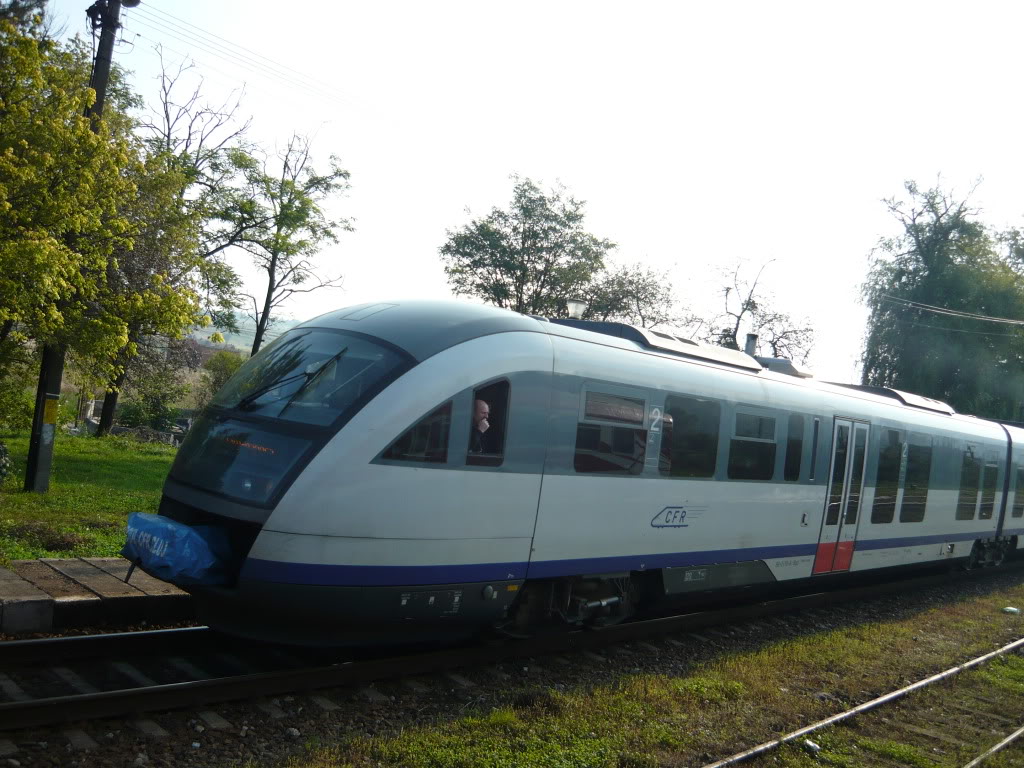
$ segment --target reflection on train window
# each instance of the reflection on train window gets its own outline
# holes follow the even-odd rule
[[[711,477],[715,474],[718,445],[721,406],[719,402],[692,397],[668,396],[666,400],[661,452],[660,473],[676,477]]]
[[[816,477],[817,458],[820,426],[820,418],[814,418],[813,425],[811,452],[811,461],[809,475],[809,480],[813,481]]]
[[[1011,516],[1017,518],[1024,517],[1024,469],[1018,468],[1016,471],[1016,490],[1012,509]]]
[[[784,470],[784,481],[799,481],[803,449],[804,425],[804,416],[797,414],[790,414],[788,421],[786,452]]]
[[[582,423],[578,425],[574,461],[575,471],[582,473],[609,473],[639,475],[643,469],[647,437],[647,430],[625,427]]]
[[[877,524],[890,523],[894,520],[903,452],[903,446],[899,430],[884,430],[879,444],[878,466],[875,487],[875,493],[870,523]]]
[[[991,519],[993,515],[998,475],[998,463],[990,462],[985,465],[983,477],[983,485],[978,517],[980,519]]]
[[[605,393],[592,391],[586,393],[585,412],[585,418],[599,421],[623,423],[642,427],[644,423],[644,400]]]
[[[964,453],[962,462],[959,492],[955,520],[973,520],[976,512],[981,475],[981,462],[974,454],[974,449],[969,447]]]
[[[476,466],[500,466],[503,461],[508,419],[508,409],[510,386],[508,381],[499,381],[474,390],[466,464]]]
[[[735,429],[735,437],[731,440],[727,473],[729,479],[760,480],[771,480],[773,476],[776,452],[775,435],[775,418],[747,413],[738,412],[736,416]]]
[[[452,403],[449,401],[424,418],[400,437],[387,450],[381,458],[407,461],[442,463],[447,462],[448,443],[452,409]]]
[[[846,466],[849,447],[850,427],[845,424],[837,424],[834,439],[832,467],[832,475],[826,513],[825,525],[834,525],[838,523],[846,476]]]
[[[920,522],[924,520],[929,483],[932,455],[931,438],[923,435],[912,436],[909,440],[904,494],[900,511],[900,522]]]
[[[856,427],[854,437],[854,450],[851,468],[846,508],[844,520],[844,525],[856,524],[857,520],[863,486],[863,474],[865,462],[867,439],[867,429]]]

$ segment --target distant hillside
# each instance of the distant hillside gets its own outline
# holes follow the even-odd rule
[[[190,334],[202,346],[222,349],[227,348],[234,348],[248,355],[252,346],[255,335],[256,324],[247,316],[236,314],[236,322],[238,326],[238,333],[214,326],[196,329]],[[274,321],[264,337],[264,344],[268,343],[284,332],[301,322],[293,318],[281,318]],[[214,333],[219,331],[223,335],[225,340],[223,344],[212,343],[208,338]]]

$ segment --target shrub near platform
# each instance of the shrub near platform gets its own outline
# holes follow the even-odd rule
[[[133,511],[156,512],[162,486],[177,450],[167,445],[139,443],[125,438],[108,437],[103,439],[57,435],[49,491],[45,493],[22,492],[29,440],[26,433],[0,434],[0,442],[7,444],[13,466],[11,474],[0,483],[0,567],[12,560],[45,557],[92,557],[117,555],[123,545],[127,515]]]

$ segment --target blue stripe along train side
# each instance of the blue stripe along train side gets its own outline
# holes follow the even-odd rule
[[[535,318],[489,307],[447,301],[366,304],[329,313],[289,330],[240,368],[193,426],[166,481],[159,517],[169,527],[216,533],[223,542],[209,573],[188,572],[174,551],[157,554],[143,547],[129,553],[143,568],[177,581],[192,593],[203,621],[239,635],[309,644],[354,644],[467,634],[490,628],[521,632],[546,624],[603,624],[744,588],[914,567],[995,565],[1016,552],[1024,524],[1023,429],[958,414],[944,403],[893,390],[819,382],[784,362],[694,343],[673,333],[610,323]]]

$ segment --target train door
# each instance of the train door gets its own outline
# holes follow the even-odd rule
[[[848,571],[852,560],[863,492],[869,425],[851,420],[835,418],[828,490],[820,535],[812,574]]]

